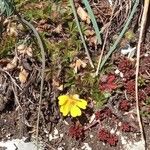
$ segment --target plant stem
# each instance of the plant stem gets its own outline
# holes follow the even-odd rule
[[[135,93],[136,103],[137,117],[139,124],[141,135],[141,139],[143,143],[144,147],[145,150],[146,148],[146,142],[145,140],[143,127],[141,118],[140,113],[139,103],[138,90],[138,76],[139,72],[140,58],[140,51],[142,40],[143,35],[146,22],[148,13],[148,10],[150,2],[149,0],[145,0],[144,3],[144,9],[141,22],[141,27],[140,31],[138,44],[137,47],[137,53],[136,66],[136,70],[135,85]]]

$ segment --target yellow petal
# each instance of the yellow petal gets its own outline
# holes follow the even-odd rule
[[[69,97],[66,95],[62,95],[58,97],[59,101],[59,105],[64,105],[67,101]]]
[[[80,99],[76,104],[77,106],[83,109],[86,109],[87,103],[87,101],[83,99]]]
[[[75,106],[71,108],[71,112],[70,112],[72,117],[81,116],[81,110],[76,106]]]
[[[67,116],[69,112],[70,109],[69,109],[68,105],[64,105],[60,107],[60,112],[62,112],[63,116]]]

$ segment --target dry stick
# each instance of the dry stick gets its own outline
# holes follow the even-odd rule
[[[137,55],[136,66],[136,70],[135,85],[135,93],[136,103],[137,117],[139,124],[141,135],[141,139],[143,142],[145,148],[146,150],[146,143],[144,135],[144,129],[143,131],[142,121],[140,115],[139,101],[138,96],[138,78],[139,70],[140,54],[140,49],[142,41],[142,39],[143,35],[146,22],[148,12],[149,4],[149,0],[145,0],[144,7],[144,9],[141,22],[141,28],[140,30],[139,39],[137,47]]]
[[[109,29],[111,28],[109,28],[111,24],[112,21],[115,8],[116,8],[117,0],[116,0],[113,8],[112,13],[109,24],[107,28],[107,30],[106,34],[102,48],[101,52],[98,63],[97,69],[95,75],[98,76],[100,66],[102,59],[102,55],[103,57],[104,49],[106,44],[107,36],[108,38]]]
[[[14,85],[20,89],[21,91],[22,89],[16,82],[14,78],[13,80],[13,78],[8,71],[6,71],[1,68],[0,67],[0,72],[3,72],[7,74],[10,78]]]
[[[21,110],[23,110],[18,99],[17,93],[15,91],[17,91],[17,87],[21,90],[22,90],[13,78],[10,74],[9,72],[5,71],[1,68],[0,67],[0,72],[3,72],[7,74],[10,78],[13,84],[12,87],[13,92],[14,92],[15,100]],[[13,86],[14,84],[14,88]]]

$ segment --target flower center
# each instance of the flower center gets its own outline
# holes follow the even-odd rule
[[[74,106],[76,104],[77,100],[72,97],[74,96],[70,96],[69,101],[68,100],[69,105]]]

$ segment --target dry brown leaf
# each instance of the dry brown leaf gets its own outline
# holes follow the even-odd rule
[[[33,51],[31,47],[27,47],[26,52],[28,56],[32,57],[33,55]]]
[[[33,54],[31,46],[28,47],[23,44],[22,44],[18,46],[17,49],[20,54],[26,54],[31,57],[32,57],[32,53]]]
[[[60,23],[54,30],[54,32],[59,33],[62,31],[62,25]]]
[[[77,59],[75,63],[71,65],[70,66],[74,68],[74,72],[76,73],[82,68],[80,67],[85,68],[87,65],[88,64],[80,59]]]
[[[88,29],[83,33],[87,36],[93,36],[95,32],[92,30]]]
[[[52,86],[54,87],[58,87],[60,84],[58,80],[54,79],[52,81]]]
[[[97,45],[97,40],[96,36],[94,36],[90,38],[89,41],[90,45]]]
[[[12,36],[16,36],[14,37],[18,36],[18,33],[16,23],[9,23],[7,29],[7,31],[8,35]]]
[[[27,78],[29,73],[24,69],[23,68],[19,74],[19,79],[21,83],[25,83],[27,80]]]
[[[56,88],[61,91],[63,91],[64,86],[59,84],[61,83],[57,80],[55,79],[53,79],[52,82],[52,86]]]
[[[17,27],[17,29],[23,31],[24,29],[24,28],[22,24],[18,24]]]
[[[84,21],[88,24],[90,24],[90,18],[87,13],[83,8],[79,6],[77,10],[77,14],[78,14],[82,21]]]
[[[57,89],[61,91],[63,91],[64,87],[63,85],[60,85]]]
[[[26,46],[24,44],[20,44],[17,48],[17,49],[19,52],[24,50]]]
[[[16,56],[15,56],[11,62],[7,64],[7,66],[3,68],[3,70],[8,71],[8,70],[12,70],[12,69],[16,68],[17,64],[17,60],[18,60]]]

